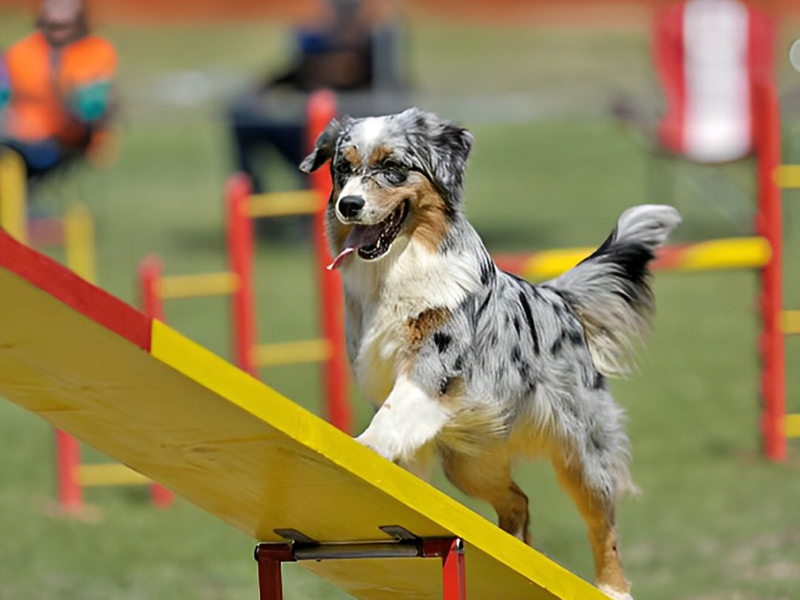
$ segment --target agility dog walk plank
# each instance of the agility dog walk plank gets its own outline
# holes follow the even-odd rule
[[[157,321],[152,320],[0,231],[0,394],[173,491],[260,541],[281,541],[274,529],[295,529],[320,542],[391,539],[378,528],[398,525],[421,537],[457,536],[466,544],[468,599],[522,598],[605,598],[593,587],[413,475],[382,458],[288,399]],[[441,598],[441,568],[437,559],[388,559],[310,561],[299,564],[319,573],[358,598]]]

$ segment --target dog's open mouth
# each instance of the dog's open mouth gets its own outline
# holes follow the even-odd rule
[[[409,201],[406,199],[399,204],[386,219],[375,225],[354,225],[347,237],[344,244],[344,248],[328,267],[329,270],[338,269],[345,257],[356,251],[363,260],[374,260],[384,255],[388,250],[400,231],[408,213]]]

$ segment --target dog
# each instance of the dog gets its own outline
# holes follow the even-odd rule
[[[437,454],[450,481],[467,494],[491,503],[503,530],[530,544],[528,498],[512,479],[512,467],[518,458],[550,457],[559,481],[576,504],[587,525],[596,568],[596,586],[613,599],[630,599],[630,586],[622,571],[615,526],[615,509],[618,499],[633,488],[629,470],[629,444],[623,427],[624,413],[609,393],[607,376],[627,374],[633,348],[648,330],[654,308],[647,264],[681,218],[673,207],[643,204],[623,212],[610,236],[591,256],[558,278],[537,286],[498,269],[462,210],[465,168],[474,139],[470,131],[415,108],[391,116],[331,121],[299,168],[308,174],[330,161],[333,188],[326,209],[327,236],[334,260],[329,268],[341,270],[346,314],[346,343],[349,361],[359,385],[376,408],[373,420],[357,440],[389,459],[423,475],[429,459]]]

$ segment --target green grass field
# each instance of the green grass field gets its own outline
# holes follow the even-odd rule
[[[800,454],[795,442],[787,465],[771,465],[759,457],[756,334],[756,276],[751,271],[707,274],[662,274],[654,282],[659,305],[654,334],[641,356],[639,372],[629,380],[613,382],[614,394],[629,413],[635,477],[643,493],[622,503],[619,512],[623,556],[636,598],[652,600],[790,600],[800,594]],[[712,169],[687,165],[655,166],[645,145],[602,116],[604,104],[621,92],[649,100],[656,95],[644,33],[516,28],[500,29],[422,22],[409,32],[408,61],[415,89],[435,97],[463,98],[526,94],[550,108],[547,118],[519,121],[500,113],[488,101],[485,114],[466,123],[477,137],[467,181],[467,213],[492,250],[505,251],[601,243],[621,211],[634,203],[664,201],[675,204],[685,217],[677,242],[748,233],[751,164]],[[120,49],[123,141],[121,160],[111,170],[77,173],[45,189],[38,200],[46,209],[58,211],[73,197],[86,201],[97,219],[100,285],[127,301],[136,302],[134,279],[137,262],[150,251],[160,254],[171,274],[224,268],[221,189],[232,164],[221,109],[238,84],[281,59],[286,34],[274,23],[232,25],[165,27],[109,27],[102,30]],[[82,521],[47,516],[54,488],[52,434],[47,424],[5,401],[0,404],[0,600],[156,600],[178,598],[233,600],[257,597],[255,566],[250,557],[253,541],[180,500],[169,511],[154,511],[143,488],[89,490],[85,499],[97,508],[98,519]],[[257,262],[260,334],[265,341],[312,336],[316,326],[310,249],[307,244],[261,240]],[[591,559],[581,520],[545,465],[519,465],[519,481],[531,498],[532,530],[537,548],[586,579],[592,578]],[[227,357],[226,302],[209,298],[168,305],[167,320],[180,331]],[[319,410],[319,381],[314,367],[265,370],[264,380],[312,410]],[[787,306],[800,307],[800,280],[794,279],[800,250],[800,210],[786,204]],[[334,599],[349,597],[291,565],[287,570],[287,598]],[[0,10],[0,46],[24,34],[30,19]],[[787,348],[790,406],[800,412],[796,367],[800,362],[800,344],[791,339]],[[787,159],[799,162],[800,124],[795,113],[786,117]],[[436,484],[491,520],[491,510],[454,490],[438,474]],[[653,172],[673,183],[664,197],[654,192]],[[360,428],[366,425],[371,410],[354,394]],[[783,71],[783,86],[798,86],[800,76]],[[288,186],[292,175],[282,171],[274,176]]]

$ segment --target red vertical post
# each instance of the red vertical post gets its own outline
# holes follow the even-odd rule
[[[352,413],[348,397],[348,370],[346,359],[341,278],[337,271],[330,271],[325,268],[332,261],[326,241],[325,230],[326,209],[332,188],[332,184],[329,170],[322,167],[310,175],[311,188],[319,194],[320,210],[315,214],[313,233],[319,276],[320,314],[323,337],[328,340],[332,350],[331,355],[323,366],[324,394],[327,401],[327,418],[334,426],[347,433],[351,432],[352,422]],[[316,92],[310,96],[307,108],[307,121],[308,143],[310,150],[319,135],[336,115],[336,99],[334,93],[327,90]]]
[[[283,600],[282,585],[282,561],[295,561],[289,544],[271,544],[264,543],[256,545],[255,558],[258,564],[259,600]]]
[[[78,477],[78,469],[80,462],[80,445],[78,440],[61,430],[55,430],[55,437],[56,443],[58,499],[60,510],[65,513],[73,513],[79,511],[82,507],[82,491]]]
[[[452,540],[447,551],[442,557],[443,569],[443,600],[466,600],[465,566],[465,559],[463,542],[459,537]]]
[[[144,313],[149,317],[164,322],[165,320],[163,301],[157,291],[157,283],[163,273],[163,265],[161,259],[155,255],[151,255],[144,258],[140,263],[137,274],[139,283],[140,299],[140,304]],[[157,508],[165,508],[170,507],[174,499],[173,494],[165,488],[157,484],[151,484],[150,489],[152,501]]]
[[[161,277],[163,273],[163,265],[161,259],[155,255],[149,255],[140,262],[137,274],[139,284],[140,304],[145,315],[151,318],[165,322],[163,302],[157,292],[156,288],[157,282]]]
[[[232,296],[232,321],[234,353],[235,362],[240,368],[257,378],[258,372],[255,362],[256,335],[257,331],[253,281],[253,265],[254,245],[252,223],[248,209],[251,192],[251,183],[244,174],[235,174],[228,179],[225,190],[226,200],[226,213],[227,241],[230,271],[236,275],[238,280],[237,289]]]
[[[768,264],[762,269],[760,307],[763,323],[759,343],[762,360],[761,386],[762,404],[761,428],[764,452],[771,461],[782,461],[786,459],[787,448],[784,430],[785,402],[785,365],[784,338],[780,326],[780,316],[782,308],[782,227],[780,187],[775,178],[776,169],[780,166],[781,153],[780,110],[776,91],[772,80],[764,78],[754,84],[754,101],[756,125],[756,146],[758,169],[758,212],[756,220],[756,229],[771,245],[771,257]]]
[[[437,557],[441,559],[442,563],[443,600],[466,600],[466,571],[464,545],[463,540],[459,538],[430,538],[423,540],[422,548],[422,557],[431,558]]]

